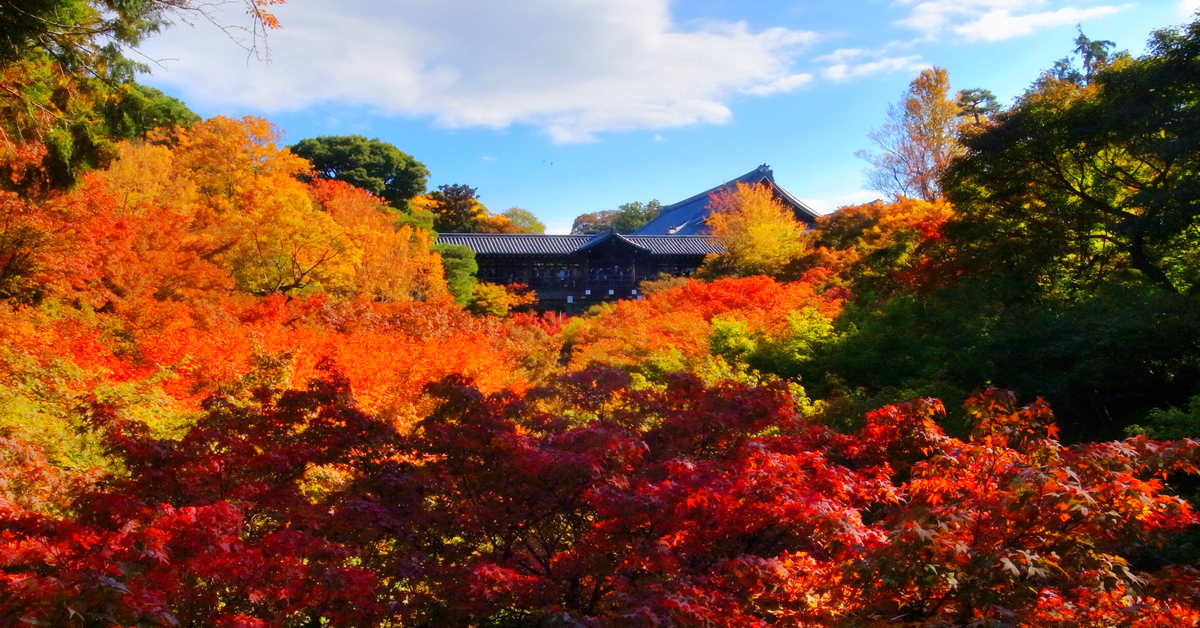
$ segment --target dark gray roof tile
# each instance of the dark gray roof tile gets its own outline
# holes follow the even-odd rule
[[[706,236],[682,235],[678,236],[646,235],[630,235],[622,237],[631,242],[650,250],[653,255],[704,255],[724,252],[723,248]]]
[[[467,246],[478,254],[503,255],[535,255],[539,254],[560,255],[572,253],[588,242],[592,236],[584,235],[499,234],[467,233],[444,233],[438,235],[437,244],[457,244]]]
[[[611,238],[616,238],[653,255],[703,255],[722,252],[722,248],[705,236],[623,235],[607,232],[593,235],[484,234],[480,233],[440,233],[436,243],[465,245],[480,255],[567,255],[583,251]]]

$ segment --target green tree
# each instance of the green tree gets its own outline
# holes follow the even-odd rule
[[[889,107],[886,124],[868,136],[880,152],[859,151],[857,155],[871,163],[868,177],[871,188],[894,198],[907,196],[932,201],[942,195],[939,180],[952,159],[963,151],[958,137],[960,107],[950,96],[950,83],[945,69],[935,67],[922,71],[911,83],[898,104]]]
[[[618,212],[612,222],[612,228],[619,233],[624,234],[633,233],[653,219],[661,212],[662,204],[656,199],[646,203],[638,202],[632,202],[623,204],[618,207]]]
[[[171,16],[188,13],[199,14],[204,13],[204,3],[195,3],[189,0],[21,0],[0,2],[0,66],[46,54],[69,72],[82,76],[112,76],[122,80],[131,80],[133,70],[141,66],[123,57],[122,48],[138,45],[146,36],[157,32],[167,25]],[[247,45],[253,47],[269,29],[277,25],[276,19],[263,6],[277,3],[270,0],[243,0],[251,20],[250,24],[239,27],[252,35]]]
[[[978,88],[959,90],[957,98],[960,110],[959,115],[963,117],[970,117],[972,122],[977,125],[993,116],[1002,109],[995,96],[990,90]]]
[[[1149,54],[1139,59],[1117,58],[1086,83],[1045,75],[1009,110],[998,114],[989,125],[965,139],[967,154],[948,170],[943,185],[956,210],[929,251],[937,281],[876,300],[858,275],[852,289],[857,296],[835,324],[840,336],[799,367],[806,388],[821,397],[833,391],[864,401],[934,395],[959,399],[981,382],[1046,397],[1059,408],[1065,431],[1073,440],[1112,436],[1131,423],[1143,421],[1152,407],[1183,407],[1200,392],[1200,330],[1195,313],[1200,306],[1200,182],[1200,70],[1200,25],[1155,33]]]
[[[1075,40],[1073,52],[1079,63],[1070,55],[1056,61],[1051,68],[1044,73],[1034,85],[1035,90],[1044,88],[1055,81],[1060,81],[1081,85],[1085,85],[1094,80],[1100,71],[1118,61],[1128,59],[1128,52],[1112,53],[1115,42],[1107,40],[1091,40],[1079,29]]]
[[[71,185],[82,170],[106,165],[114,154],[113,139],[143,137],[147,130],[159,126],[191,122],[195,117],[176,101],[132,82],[135,70],[145,67],[126,58],[123,52],[166,25],[170,17],[204,10],[188,0],[22,0],[0,2],[0,83],[6,87],[0,91],[0,187],[31,197]],[[259,6],[274,3],[267,0],[238,0],[246,3],[251,22],[244,30],[254,35],[249,46],[277,22]]]
[[[0,69],[12,89],[0,90],[0,189],[8,189],[29,196],[70,186],[81,172],[106,165],[115,154],[114,142],[123,139],[145,139],[149,131],[162,127],[187,126],[200,118],[179,101],[151,88],[134,83],[114,83],[94,78],[76,77],[62,73],[62,67],[44,58],[36,61],[23,61]]]
[[[580,235],[599,233],[611,228],[613,222],[620,213],[616,210],[602,210],[597,212],[581,214],[575,218],[572,225],[571,234]]]
[[[1077,37],[1074,42],[1076,46],[1075,52],[1080,58],[1083,67],[1085,79],[1090,80],[1096,75],[1099,70],[1107,66],[1110,60],[1111,49],[1115,47],[1115,42],[1107,40],[1093,40],[1089,38],[1079,28]]]
[[[517,207],[512,207],[501,214],[506,218],[523,233],[538,234],[545,234],[545,225],[537,219],[535,215],[524,209]]]
[[[1194,23],[1182,30],[1158,31],[1150,43],[1151,54],[1137,60],[1125,60],[1099,71],[1088,85],[1046,78],[987,130],[967,140],[968,154],[947,172],[946,191],[962,217],[955,226],[964,256],[978,266],[1018,274],[1056,295],[1071,297],[1107,281],[1143,282],[1176,292],[1195,291],[1200,283],[1200,103],[1200,73],[1195,60],[1200,54],[1200,24]]]
[[[638,201],[621,204],[614,210],[602,210],[597,212],[581,214],[574,220],[571,234],[593,234],[612,229],[621,234],[628,234],[636,231],[653,219],[661,212],[663,206],[657,199],[645,203]]]
[[[473,250],[463,245],[443,244],[437,244],[432,247],[433,251],[440,254],[442,261],[444,278],[448,289],[458,303],[463,306],[470,304],[473,299],[477,282],[476,275],[478,271],[478,264]]]
[[[1049,79],[1077,84],[1082,84],[1086,81],[1084,76],[1075,65],[1070,57],[1063,57],[1055,62],[1052,66],[1035,85],[1039,85]]]
[[[408,200],[424,192],[429,172],[425,165],[387,142],[356,135],[352,136],[325,136],[302,140],[290,148],[292,152],[310,161],[321,176],[346,182],[369,191],[390,203],[395,208],[406,209]]]
[[[434,229],[439,232],[481,232],[480,223],[488,217],[489,213],[486,207],[481,204],[477,196],[477,189],[464,184],[442,184],[434,191],[417,200],[418,209],[428,210],[434,214]]]
[[[166,22],[166,10],[184,8],[187,2],[170,0],[159,2],[141,0],[125,2],[109,0],[25,0],[0,4],[0,30],[5,34],[0,40],[0,63],[5,64],[47,53],[69,71],[96,74],[105,74],[101,65],[109,65],[120,57],[119,45],[137,45],[144,36],[160,29]]]
[[[145,139],[150,131],[155,129],[189,125],[200,120],[199,116],[193,112],[181,101],[167,95],[156,89],[135,83],[126,83],[115,88],[104,109],[104,113],[110,133],[115,137],[123,139]]]
[[[1137,425],[1130,426],[1127,430],[1131,435],[1144,434],[1152,438],[1161,439],[1179,439],[1193,437],[1200,433],[1200,395],[1191,398],[1185,408],[1174,407],[1162,408],[1155,408],[1148,412],[1143,422]]]

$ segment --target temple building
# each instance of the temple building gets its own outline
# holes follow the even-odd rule
[[[659,215],[634,234],[625,235],[610,231],[588,235],[495,234],[481,233],[443,233],[438,235],[437,243],[463,245],[473,250],[479,267],[478,280],[501,284],[525,284],[537,292],[539,309],[578,311],[603,300],[638,298],[637,287],[640,281],[666,275],[690,275],[697,270],[707,255],[721,252],[722,248],[707,235],[705,220],[709,214],[708,203],[712,194],[740,183],[768,184],[772,187],[780,201],[794,210],[798,219],[810,225],[817,216],[816,212],[775,183],[772,171],[765,164],[740,177],[663,208]]]

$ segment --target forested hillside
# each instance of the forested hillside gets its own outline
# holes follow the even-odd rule
[[[1044,73],[1012,107],[979,109],[946,94],[933,70],[912,83],[952,107],[954,156],[914,186],[931,194],[844,207],[805,231],[764,188],[744,185],[713,198],[712,234],[726,246],[693,277],[667,277],[642,284],[644,298],[601,305],[576,318],[532,311],[517,288],[475,284],[465,269],[433,246],[432,226],[469,218],[500,232],[531,214],[491,215],[467,189],[462,217],[449,212],[455,185],[424,196],[424,166],[374,145],[416,175],[375,195],[280,145],[279,130],[258,117],[200,119],[178,101],[136,83],[120,47],[148,35],[187,3],[68,0],[1,7],[0,154],[0,624],[67,626],[870,626],[1195,626],[1200,620],[1196,490],[1200,456],[1200,23],[1155,33],[1147,56],[1094,55]],[[259,0],[247,3],[254,33],[277,24]],[[362,138],[321,138],[327,145],[368,145]]]

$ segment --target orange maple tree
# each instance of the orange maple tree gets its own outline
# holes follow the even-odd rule
[[[596,315],[582,318],[568,327],[572,366],[578,368],[594,363],[630,366],[668,348],[685,361],[698,362],[709,353],[709,339],[715,320],[743,322],[749,331],[776,335],[788,331],[790,316],[796,311],[810,308],[826,318],[835,317],[848,293],[840,289],[820,291],[816,288],[823,271],[815,270],[799,282],[781,282],[766,276],[716,280],[711,282],[688,281],[676,287],[652,294],[640,300],[623,300],[604,308]]]

